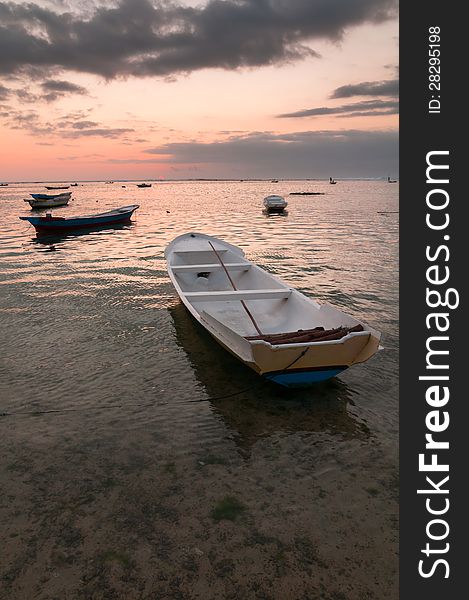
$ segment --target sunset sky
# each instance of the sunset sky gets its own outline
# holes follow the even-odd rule
[[[121,0],[116,2],[92,0],[38,0],[31,2],[0,2],[0,181],[180,178],[249,178],[382,177],[398,175],[398,37],[397,3],[393,0],[178,0],[167,2],[152,0]]]

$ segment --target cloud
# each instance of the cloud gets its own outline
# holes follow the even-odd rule
[[[48,102],[53,102],[63,97],[68,94],[78,94],[83,95],[88,93],[86,89],[83,87],[67,81],[59,80],[46,80],[41,85],[42,90],[48,92],[41,96],[37,96],[37,100],[42,100]]]
[[[121,137],[126,134],[135,131],[131,128],[113,128],[101,127],[99,128],[91,128],[74,131],[65,131],[61,133],[62,136],[67,138],[94,137],[110,138],[115,139]]]
[[[25,103],[34,103],[38,101],[38,97],[37,95],[32,93],[23,87],[22,89],[17,89],[13,92],[17,98],[20,102]]]
[[[67,81],[59,80],[51,80],[49,79],[40,84],[39,89],[30,83],[27,87],[7,88],[0,84],[0,100],[3,99],[14,97],[22,103],[52,102],[68,94],[87,94],[87,90],[83,87]]]
[[[96,122],[92,121],[78,121],[76,122],[71,124],[72,129],[83,129],[94,128],[100,125]]]
[[[147,149],[145,153],[159,155],[158,162],[167,162],[177,165],[200,165],[204,176],[230,177],[237,173],[257,177],[299,177],[304,178],[327,177],[332,174],[343,177],[374,177],[381,176],[389,172],[397,172],[398,156],[398,131],[378,131],[341,130],[339,131],[308,131],[285,134],[277,134],[269,132],[259,132],[242,136],[234,136],[225,140],[208,143],[187,142],[183,143],[167,143],[154,148]],[[136,159],[137,164],[143,159]]]
[[[373,82],[364,82],[356,84],[351,84],[342,86],[334,90],[330,97],[335,99],[340,98],[344,98],[356,96],[399,96],[399,82],[397,78],[393,80],[388,80]]]
[[[159,164],[163,162],[166,162],[170,159],[162,157],[164,158],[144,159],[133,158],[117,159],[108,159],[103,162],[114,164]]]
[[[17,110],[7,112],[2,116],[6,117],[5,123],[8,128],[18,130],[23,129],[29,134],[36,137],[42,136],[46,136],[63,139],[76,139],[84,137],[97,137],[113,139],[123,138],[129,133],[136,131],[133,128],[111,127],[89,120],[82,119],[88,113],[85,111],[78,111],[74,113],[70,113],[61,119],[56,120],[52,122],[42,120],[38,112],[31,110],[27,111]]]
[[[4,100],[7,99],[10,94],[10,89],[0,84],[0,100]]]
[[[40,85],[44,90],[48,92],[53,92],[62,94],[66,93],[87,94],[87,90],[83,87],[67,81],[59,80],[46,80]]]
[[[321,107],[302,110],[290,113],[280,114],[277,118],[300,118],[316,116],[331,115],[354,116],[376,116],[386,114],[397,114],[399,105],[397,101],[391,101],[371,100],[334,107]]]
[[[210,0],[203,6],[188,6],[181,3],[158,0],[120,0],[116,5],[100,4],[93,11],[78,13],[35,3],[16,3],[0,1],[0,70],[3,74],[58,72],[65,70],[92,73],[108,78],[123,76],[170,76],[206,68],[234,69],[270,65],[317,55],[307,44],[316,39],[340,40],[346,29],[366,23],[379,23],[397,16],[397,0]]]
[[[25,129],[29,130],[35,128],[39,122],[39,118],[38,114],[34,111],[21,111],[13,110],[8,113],[9,122],[7,119],[7,125],[9,128],[18,130],[21,129]]]

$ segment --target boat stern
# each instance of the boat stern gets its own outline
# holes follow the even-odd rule
[[[364,362],[373,356],[380,349],[378,332],[368,330],[360,332],[353,332],[338,340],[312,343],[272,345],[262,340],[252,342],[251,346],[256,370],[267,379],[274,382],[287,387],[301,387],[327,380],[337,375],[354,364]]]

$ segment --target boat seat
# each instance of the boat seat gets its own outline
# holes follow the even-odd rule
[[[176,265],[171,267],[174,273],[197,272],[207,272],[222,271],[223,267],[218,263],[213,263],[209,264],[187,265]],[[235,271],[248,271],[251,267],[251,263],[225,263],[225,267],[230,270]]]
[[[213,255],[213,251],[210,247],[206,249],[196,250],[180,250],[174,251],[175,256],[176,255],[186,255],[204,253],[212,253]],[[218,253],[226,253],[228,250],[225,248],[215,248]]]
[[[288,288],[278,288],[274,289],[250,289],[252,290],[221,291],[186,292],[185,296],[188,301],[193,302],[231,301],[277,299],[288,299],[292,292],[292,290]]]

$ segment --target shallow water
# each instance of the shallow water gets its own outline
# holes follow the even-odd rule
[[[2,344],[0,368],[2,478],[6,492],[0,515],[9,540],[1,565],[8,597],[161,598],[397,598],[396,479],[397,475],[398,187],[385,182],[341,181],[335,186],[320,181],[282,181],[276,184],[268,182],[162,182],[141,190],[133,183],[85,184],[75,188],[69,206],[53,210],[58,215],[87,214],[134,203],[141,205],[130,226],[40,240],[18,216],[32,213],[21,199],[43,190],[40,184],[12,185],[0,189],[1,236],[0,261],[0,333]],[[182,307],[167,277],[163,251],[170,239],[189,231],[207,232],[244,248],[247,257],[309,295],[334,304],[383,332],[384,352],[330,381],[307,390],[291,392],[266,383],[217,346]],[[214,519],[211,510],[226,496],[236,497],[245,508],[235,521]],[[286,196],[289,214],[268,216],[262,212],[262,198],[272,192]],[[320,191],[324,196],[288,196],[294,191]]]

